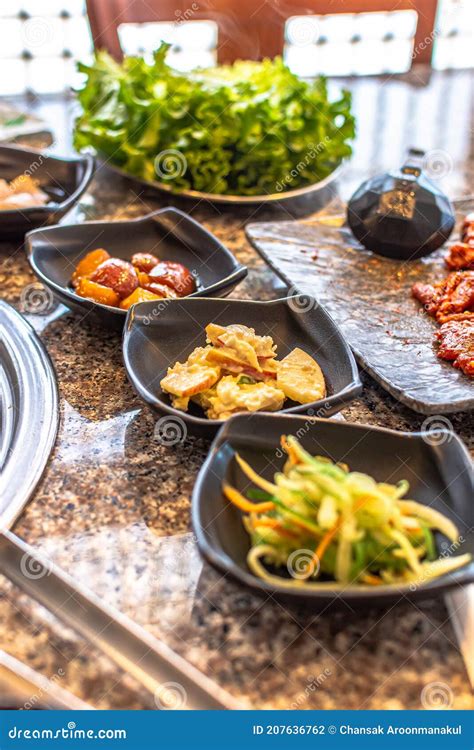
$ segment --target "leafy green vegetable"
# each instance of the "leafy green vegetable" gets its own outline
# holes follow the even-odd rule
[[[343,158],[351,154],[350,141],[355,135],[355,122],[350,110],[351,94],[344,90],[338,100],[330,103],[324,77],[307,83],[289,71],[280,58],[259,63],[242,61],[232,65],[181,73],[170,68],[165,61],[169,45],[163,43],[155,53],[151,65],[138,57],[128,57],[120,65],[104,52],[98,52],[91,66],[79,65],[87,80],[78,97],[83,111],[76,122],[75,145],[80,150],[89,146],[128,172],[142,178],[166,183],[175,191],[189,189],[222,194],[255,195],[281,192],[310,184],[330,174]]]

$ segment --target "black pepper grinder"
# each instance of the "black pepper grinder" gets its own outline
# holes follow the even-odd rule
[[[376,176],[364,182],[355,192],[348,203],[347,214],[348,222],[355,237],[367,248],[377,254],[394,259],[413,260],[428,255],[443,244],[448,238],[454,226],[455,221],[453,209],[448,198],[423,172],[423,163],[424,151],[410,148],[405,164],[400,170]]]

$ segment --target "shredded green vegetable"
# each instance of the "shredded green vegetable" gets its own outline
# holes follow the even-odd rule
[[[279,585],[302,587],[313,589],[331,586],[360,585],[370,586],[421,583],[466,565],[472,559],[470,554],[438,558],[433,532],[439,531],[455,545],[459,539],[458,530],[450,520],[434,509],[411,500],[402,499],[409,490],[409,483],[404,480],[395,485],[377,482],[369,475],[350,471],[347,466],[335,463],[324,457],[312,456],[303,449],[296,438],[282,436],[282,446],[288,455],[283,471],[275,474],[273,484],[263,479],[238,455],[237,460],[239,466],[256,487],[249,489],[245,497],[227,485],[223,488],[225,496],[244,512],[244,525],[251,538],[251,546],[247,560],[250,569],[259,577]],[[285,569],[282,576],[273,574],[268,568]]]
[[[170,45],[163,43],[155,53],[151,65],[139,57],[126,57],[121,65],[104,52],[97,52],[91,66],[79,64],[79,69],[86,77],[85,85],[77,95],[83,110],[75,126],[75,145],[78,150],[91,147],[127,172],[143,179],[165,183],[175,192],[190,189],[211,193],[244,195],[261,195],[283,192],[314,183],[330,174],[352,151],[350,144],[355,134],[355,122],[351,110],[351,93],[345,90],[334,101],[330,100],[325,78],[309,82],[300,79],[290,71],[280,58],[260,62],[239,61],[232,65],[181,73],[168,66],[165,59]]]

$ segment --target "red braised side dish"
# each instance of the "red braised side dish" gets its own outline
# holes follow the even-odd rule
[[[182,297],[192,294],[196,289],[195,279],[189,269],[179,263],[161,260],[149,253],[137,253],[133,255],[130,262],[117,258],[113,258],[105,249],[99,248],[88,253],[77,265],[71,280],[72,286],[78,295],[99,303],[126,310],[136,303],[146,301]]]

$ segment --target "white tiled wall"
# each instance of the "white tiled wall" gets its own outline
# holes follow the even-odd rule
[[[0,95],[11,95],[30,90],[39,93],[60,92],[80,82],[74,65],[77,59],[87,61],[91,58],[92,41],[85,13],[84,0],[0,0]],[[403,72],[410,68],[413,53],[413,37],[417,16],[412,10],[389,13],[371,13],[358,15],[308,16],[291,18],[286,29],[285,59],[297,74],[308,76],[324,73],[330,75],[358,75]],[[124,25],[119,29],[122,45],[128,54],[149,54],[163,39],[173,44],[168,61],[178,69],[187,70],[197,66],[213,66],[216,60],[217,26],[212,22],[198,21],[178,16],[173,23]],[[436,69],[474,67],[474,0],[441,0],[436,32],[432,40],[434,55],[433,65]]]

